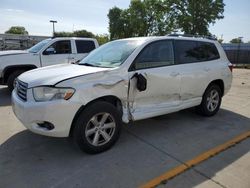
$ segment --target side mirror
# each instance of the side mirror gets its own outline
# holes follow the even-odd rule
[[[43,53],[43,55],[49,55],[57,53],[56,52],[54,48],[52,47],[50,47],[46,49]]]
[[[141,91],[145,91],[147,87],[147,79],[141,74],[135,73],[132,78],[135,78],[133,77],[137,78],[137,85],[136,85],[138,90],[141,92]]]

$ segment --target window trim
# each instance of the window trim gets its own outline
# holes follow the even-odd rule
[[[211,61],[217,60],[221,58],[219,51],[216,45],[212,42],[206,41],[193,40],[179,39],[181,40],[175,39],[174,45],[175,59],[175,64],[178,65],[183,65],[187,64],[200,63]],[[182,63],[178,62],[177,59],[176,52],[177,54],[177,48],[176,41],[191,41],[196,43],[197,44],[199,42],[204,43],[208,43],[214,45],[214,46],[216,49],[218,53],[218,57],[213,58],[208,60],[194,61],[195,62]]]
[[[66,39],[64,40],[59,40],[55,41],[45,48],[42,53],[44,56],[44,52],[53,45],[58,42],[63,42],[68,41],[70,46],[70,53],[56,54],[50,54],[53,55],[59,55],[72,54],[73,52],[72,43],[71,45],[71,40]]]
[[[156,68],[165,67],[177,65],[176,63],[175,54],[175,46],[174,39],[161,39],[163,40],[159,40],[153,41],[144,46],[142,50],[137,54],[133,61],[130,65],[128,71],[129,72],[137,71],[140,70],[149,69]],[[172,42],[173,52],[174,60],[174,64],[168,65],[164,65],[152,67],[148,67],[137,69],[135,68],[135,64],[137,59],[140,55],[149,45],[159,42],[163,42],[164,41],[168,41]]]
[[[95,48],[96,50],[96,45],[94,41],[92,40],[86,40],[76,39],[75,41],[76,53],[79,54],[87,54],[94,50]],[[85,53],[79,52],[78,53],[77,42],[80,42],[78,41],[83,42],[81,41],[86,42],[92,42],[93,44],[93,46],[94,48],[88,52],[83,52]]]

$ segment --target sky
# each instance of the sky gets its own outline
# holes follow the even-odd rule
[[[56,31],[66,31],[71,32],[75,30],[85,29],[96,34],[103,34],[108,33],[108,20],[107,16],[109,9],[115,6],[122,8],[127,8],[131,0],[55,0],[0,0],[0,33],[3,33],[12,26],[24,26],[30,35],[34,35],[51,36],[52,32],[52,25],[48,20],[57,20],[56,26]],[[224,42],[229,42],[232,38],[243,37],[243,41],[246,42],[250,41],[250,0],[224,0],[225,5],[224,15],[224,19],[216,21],[215,25],[210,25],[209,30],[218,37],[224,39]]]

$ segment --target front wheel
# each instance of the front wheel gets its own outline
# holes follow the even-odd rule
[[[12,72],[8,78],[7,81],[8,88],[10,92],[14,89],[14,87],[15,81],[18,76],[24,72],[26,71],[22,70],[18,70],[13,72]]]
[[[218,111],[220,107],[222,98],[222,93],[220,88],[218,85],[212,84],[214,85],[210,85],[206,90],[203,96],[202,101],[200,105],[196,107],[197,112],[205,116],[211,116],[215,115]]]
[[[121,126],[121,115],[118,111],[115,106],[109,103],[100,101],[93,104],[89,106],[81,112],[76,121],[75,125],[73,132],[73,138],[75,142],[84,152],[92,154],[99,153],[107,150],[113,146],[119,137]]]

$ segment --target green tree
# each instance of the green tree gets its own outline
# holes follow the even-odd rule
[[[92,38],[95,36],[93,33],[86,30],[77,30],[73,32],[73,36],[79,37],[83,37]]]
[[[236,44],[240,43],[243,43],[242,39],[240,38],[235,38],[231,40],[230,43],[238,43]]]
[[[174,12],[172,8],[172,2],[168,0],[144,0],[143,3],[145,4],[146,14],[146,22],[148,25],[146,35],[164,35],[168,34],[172,32],[176,29],[175,26],[175,20],[173,14]]]
[[[67,32],[61,31],[63,32],[55,32],[54,36],[57,37],[73,37],[73,33],[71,32]]]
[[[171,15],[171,8],[170,3],[166,0],[132,0],[128,9],[123,10],[116,7],[110,9],[108,14],[109,22],[109,26],[110,36],[111,40],[121,38],[142,36],[155,35],[164,35],[173,31],[174,21],[173,17]]]
[[[109,26],[110,36],[111,40],[121,38],[138,36],[161,35],[165,35],[174,31],[178,30],[182,31],[186,34],[203,35],[211,35],[208,29],[210,24],[214,24],[216,20],[223,18],[224,6],[223,0],[201,0],[197,1],[193,0],[131,0],[130,5],[128,9],[122,9],[115,7],[109,10],[108,16],[109,20]]]
[[[86,30],[77,30],[73,32],[63,32],[65,31],[59,32],[55,32],[55,37],[84,37],[91,38],[95,36],[93,33]]]
[[[108,42],[109,42],[109,35],[107,34],[99,34],[101,35],[96,35],[95,37],[97,40],[99,44],[100,45],[104,44]]]
[[[17,34],[28,35],[28,31],[26,31],[25,27],[19,26],[13,26],[11,27],[4,33],[9,34]]]
[[[173,14],[176,18],[177,23],[179,28],[185,33],[188,34],[209,35],[210,35],[208,28],[210,24],[214,24],[217,19],[221,19],[224,18],[223,14],[225,5],[222,0],[198,0],[200,1],[192,0],[171,0],[173,1],[172,6],[174,12]]]
[[[101,45],[105,43],[109,42],[109,35],[107,34],[94,35],[92,32],[85,30],[76,30],[78,31],[70,32],[63,32],[65,31],[59,32],[55,32],[55,37],[81,37],[92,38],[96,38],[99,44]]]
[[[137,0],[132,0],[128,9],[126,10],[124,10],[124,14],[126,14],[125,20],[127,20],[127,26],[126,30],[129,31],[127,34],[133,36],[143,36],[147,35],[148,25],[148,24],[146,21],[146,7],[144,2]]]
[[[124,21],[122,17],[122,14],[123,10],[117,7],[113,7],[113,8],[109,10],[108,16],[109,20],[109,25],[110,39],[118,39],[123,37],[124,35]]]

